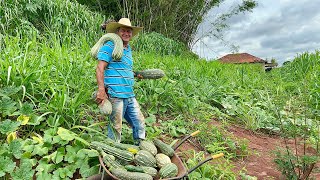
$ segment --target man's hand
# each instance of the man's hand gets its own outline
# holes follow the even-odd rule
[[[138,78],[139,79],[143,79],[143,76],[138,72],[134,72],[134,77]]]
[[[103,100],[107,99],[107,95],[106,94],[105,89],[98,89],[96,97],[95,101],[96,99],[97,104],[101,104],[103,101]]]

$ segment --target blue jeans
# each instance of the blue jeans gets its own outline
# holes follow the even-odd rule
[[[122,122],[123,118],[127,121],[132,128],[133,132],[133,138],[138,144],[140,139],[145,139],[145,122],[144,117],[140,109],[140,107],[135,97],[127,98],[114,98],[110,97],[109,99],[112,105],[112,112],[110,116],[111,123],[108,124],[108,137],[115,140],[115,141],[120,142],[121,140]]]

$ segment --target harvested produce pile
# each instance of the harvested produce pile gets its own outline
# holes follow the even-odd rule
[[[153,141],[142,141],[139,146],[136,146],[128,144],[124,144],[116,142],[110,139],[106,139],[105,141],[101,142],[95,141],[91,143],[91,147],[99,152],[102,158],[105,165],[113,175],[122,180],[151,180],[155,178],[167,178],[176,177],[178,173],[178,169],[177,165],[171,162],[171,158],[174,154],[174,151],[172,147],[158,139],[156,139],[152,142]]]

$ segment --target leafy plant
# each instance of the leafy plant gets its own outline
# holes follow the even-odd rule
[[[188,175],[189,179],[195,180],[196,179],[233,179],[237,179],[236,174],[232,171],[233,165],[225,161],[217,159],[218,162],[210,163],[206,163],[196,169],[195,171]],[[189,150],[191,151],[186,152],[188,159],[185,163],[185,166],[189,169],[190,169],[196,166],[197,164],[205,159],[205,153],[203,152],[199,152],[197,153],[193,150]]]

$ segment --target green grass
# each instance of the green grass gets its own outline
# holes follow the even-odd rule
[[[214,128],[208,129],[208,125],[213,118],[225,121],[244,125],[247,129],[281,132],[288,137],[303,136],[317,148],[319,141],[319,127],[320,67],[320,56],[319,52],[301,54],[291,63],[281,68],[265,73],[261,66],[248,64],[242,65],[221,64],[216,61],[206,61],[187,51],[181,43],[173,41],[155,33],[139,35],[132,43],[136,50],[133,55],[135,60],[134,69],[139,70],[157,68],[164,70],[166,74],[164,78],[156,80],[137,80],[135,87],[135,92],[142,107],[142,111],[146,115],[148,138],[162,136],[172,140],[197,130],[202,132],[197,139],[211,153],[225,152],[227,161],[234,158],[244,158],[248,153],[246,143],[241,141],[239,146],[234,145],[236,140],[227,137],[219,130]],[[91,58],[88,53],[95,42],[103,34],[99,30],[99,25],[102,20],[102,16],[91,12],[86,8],[72,1],[59,1],[55,2],[43,0],[35,2],[23,1],[1,1],[0,14],[1,18],[0,43],[0,133],[2,149],[7,149],[5,139],[9,133],[17,131],[21,139],[27,142],[35,132],[43,136],[51,129],[56,130],[59,126],[75,131],[87,138],[94,135],[71,127],[90,126],[106,118],[99,116],[97,105],[92,102],[91,94],[96,87],[95,76],[96,61]],[[213,168],[208,166],[192,176],[217,177],[212,174],[207,175],[207,169]],[[224,166],[229,168],[230,164],[224,163],[213,171],[219,175]],[[129,127],[125,126],[124,135],[128,140],[131,136]],[[104,124],[91,127],[96,131],[103,131],[99,126],[103,128]],[[23,117],[29,117],[27,125],[22,125]],[[225,175],[232,177],[236,176],[230,171],[226,171]],[[52,148],[48,153],[59,152],[57,148]],[[10,158],[13,154],[5,155],[6,162]],[[45,17],[43,21],[38,21],[41,14]],[[0,155],[4,155],[4,151],[0,151]],[[154,126],[156,122],[160,126]],[[76,149],[77,144],[73,143]]]

